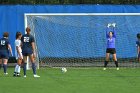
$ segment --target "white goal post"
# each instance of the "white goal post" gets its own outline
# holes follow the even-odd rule
[[[28,15],[29,16],[89,16],[87,15],[94,16],[140,16],[140,13],[25,13],[24,16],[24,24],[25,30],[28,25],[27,20]],[[37,65],[38,70],[39,68],[39,58],[37,53],[37,61],[36,59]],[[28,59],[27,65],[27,69],[30,69],[29,62],[29,61]],[[32,35],[35,37],[35,34]],[[37,47],[36,45],[36,49],[37,51]],[[26,34],[26,31],[25,32]]]

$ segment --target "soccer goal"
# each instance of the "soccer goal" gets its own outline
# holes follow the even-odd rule
[[[28,25],[31,29],[31,34],[34,35],[36,43],[37,60],[36,61],[39,68],[39,63],[44,66],[55,67],[62,67],[66,66],[75,67],[99,67],[103,66],[103,63],[105,59],[106,49],[106,27],[108,23],[115,23],[117,24],[116,29],[117,34],[116,43],[117,58],[120,66],[125,67],[140,67],[140,66],[137,60],[136,53],[136,43],[135,45],[136,39],[137,41],[136,35],[139,31],[140,27],[140,13],[26,13],[24,17],[25,23],[25,29]],[[109,66],[114,66],[114,63],[112,57],[110,57],[110,62]]]

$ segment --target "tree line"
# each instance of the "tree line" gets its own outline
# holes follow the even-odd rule
[[[140,4],[140,0],[0,0],[0,4]]]

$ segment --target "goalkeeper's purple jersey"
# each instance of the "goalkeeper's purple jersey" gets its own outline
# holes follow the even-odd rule
[[[113,28],[107,28],[106,31],[107,44],[107,48],[115,48],[115,45],[116,33],[114,26]],[[112,38],[110,38],[108,33],[110,32],[111,30],[113,33],[113,34]]]

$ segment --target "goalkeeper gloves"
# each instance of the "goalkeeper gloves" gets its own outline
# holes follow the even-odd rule
[[[107,25],[108,29],[111,25],[111,23],[110,23]]]
[[[116,25],[116,23],[112,23],[112,26],[115,27]]]

